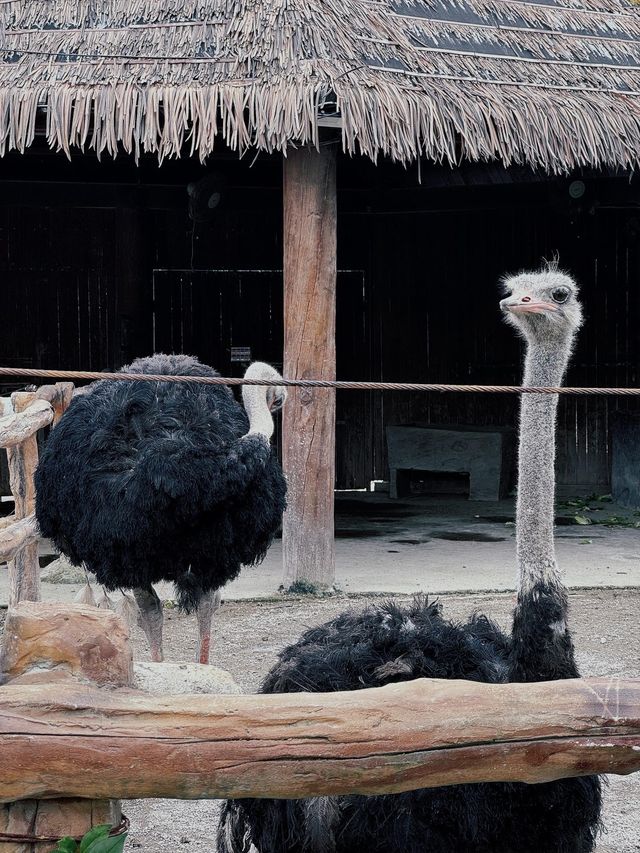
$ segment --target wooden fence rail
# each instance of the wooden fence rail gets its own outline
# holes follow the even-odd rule
[[[53,421],[54,414],[52,406],[46,401],[37,399],[28,392],[22,392],[14,396],[14,403],[24,406],[25,396],[27,401],[32,398],[33,402],[27,402],[27,407],[16,409],[12,414],[6,415],[0,419],[0,447],[8,448],[23,443]]]
[[[37,798],[169,798],[270,797],[297,798],[345,793],[381,794],[462,783],[505,781],[540,782],[595,773],[625,774],[640,770],[640,679],[597,678],[526,684],[485,684],[473,682],[423,679],[359,691],[319,694],[153,696],[132,690],[132,656],[127,631],[115,613],[82,606],[26,602],[9,611],[0,666],[6,683],[0,689],[0,802]]]
[[[12,518],[13,523],[0,529],[0,562],[13,561],[18,553],[27,545],[37,542],[38,536],[38,529],[35,516],[32,514],[24,518],[16,520],[14,515]]]
[[[2,758],[0,801],[54,797],[133,798],[306,797],[346,793],[377,794],[464,783],[510,781],[535,783],[594,773],[625,774],[640,770],[640,680],[591,679],[529,684],[486,685],[477,682],[420,680],[361,691],[321,694],[162,697],[100,689],[79,682],[36,684],[10,683],[0,689],[0,754]]]

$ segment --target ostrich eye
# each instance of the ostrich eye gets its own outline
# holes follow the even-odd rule
[[[561,304],[566,302],[569,296],[570,292],[568,288],[564,287],[558,287],[553,290],[551,294],[553,300],[557,303]]]

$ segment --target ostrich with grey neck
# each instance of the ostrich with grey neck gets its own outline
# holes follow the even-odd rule
[[[389,602],[358,613],[348,612],[323,625],[308,630],[297,643],[285,649],[262,685],[263,693],[353,691],[418,678],[458,678],[492,683],[551,680],[578,676],[567,620],[567,596],[556,564],[553,536],[556,395],[522,394],[520,428],[517,533],[518,592],[511,636],[505,636],[493,622],[478,613],[463,625],[443,618],[440,605],[419,597],[409,608]],[[323,797],[304,800],[229,800],[223,808],[218,834],[217,853],[494,853],[592,853],[601,815],[599,778],[591,776],[534,785],[496,783],[425,789],[396,795]],[[524,273],[504,280],[507,295],[500,304],[505,317],[526,340],[525,386],[557,386],[561,383],[582,318],[574,280],[553,268],[534,273]]]
[[[36,473],[36,513],[41,532],[76,565],[84,564],[106,589],[132,589],[138,606],[139,622],[149,641],[153,661],[163,660],[162,636],[163,608],[152,584],[162,580],[174,582],[179,604],[186,610],[196,610],[199,630],[198,661],[208,663],[212,617],[220,602],[220,588],[239,574],[241,566],[261,562],[279,526],[285,505],[286,483],[269,442],[274,430],[273,413],[284,405],[285,388],[243,385],[241,407],[227,386],[170,382],[101,380],[75,399],[47,440]],[[191,356],[155,354],[124,367],[121,372],[202,377],[218,376],[216,371]],[[249,366],[244,378],[279,381],[282,377],[269,365],[257,362]]]
[[[567,625],[567,597],[556,562],[553,530],[555,502],[555,441],[558,394],[522,394],[520,416],[516,542],[518,573],[517,602],[514,616],[509,663],[511,681],[536,681],[578,676],[572,641]],[[526,352],[523,385],[531,387],[557,387],[562,384],[577,332],[582,323],[582,313],[576,284],[571,278],[552,267],[534,276],[523,274],[504,280],[506,295],[500,304],[507,322],[516,328],[526,342]]]

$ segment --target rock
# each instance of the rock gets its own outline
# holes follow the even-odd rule
[[[134,685],[137,689],[154,694],[176,695],[185,694],[241,694],[243,691],[228,672],[215,666],[195,663],[134,662]]]
[[[69,562],[67,558],[62,555],[47,565],[41,572],[41,581],[56,584],[86,584],[86,577],[84,569],[80,566],[75,566]],[[93,575],[89,574],[90,581],[94,580]]]
[[[49,671],[64,672],[92,681],[100,685],[131,686],[133,678],[133,664],[128,632],[120,618],[113,612],[76,604],[33,602],[23,602],[16,607],[8,610],[4,631],[4,644],[0,658],[0,682],[37,672]]]

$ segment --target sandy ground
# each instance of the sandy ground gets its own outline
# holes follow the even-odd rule
[[[262,601],[227,601],[216,618],[213,661],[231,672],[239,684],[248,692],[254,691],[284,645],[295,640],[307,626],[324,621],[346,608],[360,609],[375,599],[361,596],[355,598],[344,598]],[[571,593],[571,620],[582,674],[640,677],[639,590],[580,591]],[[162,853],[182,849],[195,853],[213,852],[219,804],[210,801],[192,802],[154,800],[127,802],[124,807],[131,820],[131,831],[126,849],[139,849],[148,853]],[[611,777],[606,793],[604,819],[607,830],[598,847],[598,853],[637,853],[640,849],[640,774],[625,778]],[[512,596],[508,594],[452,595],[441,596],[447,615],[462,619],[474,609],[480,608],[508,630]],[[169,609],[166,613],[165,645],[167,660],[190,660],[195,651],[195,621]],[[137,658],[147,659],[144,636],[135,628],[133,638]],[[409,600],[398,595],[396,600]],[[5,614],[0,610],[0,622]]]

